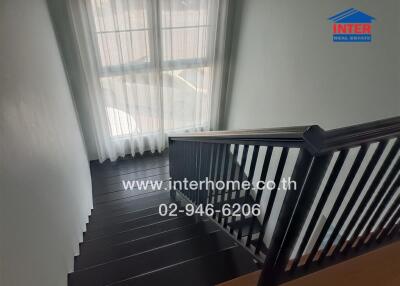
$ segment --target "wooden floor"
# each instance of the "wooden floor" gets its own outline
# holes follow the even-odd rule
[[[400,242],[397,242],[349,260],[314,273],[292,281],[282,284],[282,286],[400,286]],[[260,270],[221,284],[218,286],[256,286],[260,272]]]
[[[127,192],[121,192],[123,189],[121,183],[122,180],[135,180],[139,181],[152,180],[159,180],[167,182],[169,177],[169,160],[167,151],[161,154],[156,154],[146,153],[143,155],[138,155],[133,158],[130,155],[125,157],[114,162],[106,161],[104,163],[100,163],[97,161],[91,161],[91,170],[94,202],[95,204],[117,199],[124,199],[128,197],[137,195],[140,191],[134,190]]]
[[[254,272],[253,272],[234,279],[220,284],[217,286],[257,286],[258,280],[259,280],[259,276],[261,272],[261,270],[258,271]]]
[[[400,286],[400,242],[397,242],[346,261],[323,270],[296,280],[283,284],[285,286],[339,286],[373,286],[377,285],[382,286]]]

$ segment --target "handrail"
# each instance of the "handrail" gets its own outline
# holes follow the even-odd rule
[[[247,180],[251,182],[255,179],[262,181],[273,179],[275,186],[267,198],[263,196],[263,189],[245,190],[210,190],[199,188],[192,191],[177,189],[170,191],[173,198],[177,194],[197,205],[211,204],[218,208],[225,204],[247,205],[262,205],[265,210],[261,215],[247,217],[243,214],[238,218],[216,213],[211,217],[227,231],[259,261],[264,263],[258,286],[273,286],[328,266],[400,238],[400,211],[397,206],[400,202],[400,195],[397,191],[400,186],[400,116],[378,121],[325,131],[317,125],[236,131],[219,131],[174,135],[170,137],[170,172],[172,180],[184,179],[201,181],[208,178],[212,181]],[[276,205],[278,190],[284,171],[292,163],[291,179],[297,183],[296,191],[287,191],[283,195],[280,207]],[[315,232],[326,208],[330,209],[319,232]],[[268,246],[265,239],[268,227],[269,239]],[[277,222],[272,226],[272,213]],[[334,200],[330,200],[332,192],[335,192]],[[349,150],[359,146],[359,150]],[[379,221],[383,213],[385,219]],[[304,235],[300,236],[304,228]],[[376,232],[375,227],[381,231]]]
[[[396,136],[400,134],[400,116],[361,124],[330,130],[324,132],[324,138],[319,151],[321,153],[344,148],[348,148],[366,143],[374,140],[378,141],[387,138]]]
[[[233,138],[250,138],[248,137],[255,138],[278,138],[301,138],[310,126],[294,126],[292,127],[266,128],[260,129],[246,129],[238,130],[230,131],[232,130],[214,131],[203,132],[187,133],[175,134],[169,137],[175,140],[190,138],[197,139],[212,138],[226,137]]]
[[[244,144],[253,144],[274,146],[287,147],[294,147],[305,148],[313,154],[316,152],[318,147],[321,143],[323,130],[318,125],[312,125],[308,126],[302,126],[288,127],[246,130],[228,131],[215,131],[177,134],[169,137],[169,141],[191,141],[207,143],[221,143]]]
[[[261,143],[274,145],[306,147],[312,154],[320,154],[340,149],[353,147],[374,140],[378,141],[383,139],[400,135],[400,116],[346,127],[329,130],[326,131],[317,125],[287,127],[258,129],[248,129],[232,131],[216,131],[176,134],[169,137],[170,140],[175,141],[220,142],[232,141],[232,143]]]

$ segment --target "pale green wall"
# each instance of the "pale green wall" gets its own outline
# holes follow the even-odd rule
[[[399,115],[400,111],[400,24],[400,2],[395,0],[355,0],[351,1],[321,0],[234,0],[237,6],[236,10],[233,46],[228,98],[231,100],[227,107],[226,128],[233,129],[318,124],[327,129]],[[352,7],[361,10],[377,19],[373,26],[373,43],[333,43],[331,39],[331,25],[327,18],[343,10]]]

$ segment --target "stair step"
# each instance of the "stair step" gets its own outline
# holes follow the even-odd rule
[[[250,229],[251,224],[253,219],[252,217],[248,217],[243,220],[239,220],[232,222],[228,223],[228,226],[235,230],[239,230],[240,227],[242,230],[242,236],[248,236]],[[257,218],[255,221],[255,223],[253,229],[253,234],[258,233],[259,233],[262,227]]]
[[[118,183],[117,183],[109,185],[106,184],[102,185],[94,185],[93,188],[93,192],[97,195],[99,195],[117,191],[124,191],[124,186],[123,188],[122,182]],[[138,181],[164,181],[169,179],[169,174],[168,172],[166,173],[157,174],[152,176],[142,178],[137,180]],[[149,185],[147,189],[147,190],[151,190],[151,185]]]
[[[146,179],[153,176],[163,174],[168,174],[169,172],[169,165],[164,166],[152,168],[142,170],[138,170],[130,172],[126,174],[116,175],[117,176],[99,178],[94,182],[93,187],[102,187],[116,184],[120,184],[120,186],[123,180],[127,181],[128,180],[141,180]]]
[[[125,190],[113,192],[97,196],[93,198],[95,208],[104,204],[107,204],[113,202],[117,202],[121,200],[136,197],[134,198],[139,198],[148,194],[156,194],[157,190],[156,191],[144,190],[140,190],[133,189],[135,190],[129,190],[125,191]],[[166,182],[163,182],[163,189],[168,186],[168,181],[164,181]]]
[[[100,179],[117,176],[120,176],[134,172],[138,172],[142,171],[146,169],[159,168],[164,166],[169,165],[168,158],[156,158],[144,160],[142,159],[136,160],[136,158],[133,160],[129,160],[126,162],[122,162],[121,160],[111,163],[104,163],[100,166],[95,166],[91,164],[91,172],[92,180],[96,181]]]
[[[169,199],[170,197],[170,192],[168,191],[161,191],[159,192],[149,192],[147,196],[143,196],[139,198],[129,198],[116,201],[108,203],[102,204],[96,207],[94,211],[96,213],[109,212],[107,211],[123,208],[127,206],[145,204],[154,200],[165,199]],[[125,192],[129,192],[131,191],[127,191]]]
[[[161,233],[154,234],[154,235],[131,241],[116,245],[111,247],[93,251],[88,251],[75,258],[75,271],[84,268],[131,255],[137,253],[143,252],[166,245],[209,233],[215,232],[220,230],[219,227],[210,221],[205,221],[199,223],[186,226],[176,229],[169,230]]]
[[[181,262],[216,252],[236,245],[224,232],[217,232],[211,234],[195,238],[157,249],[148,252],[127,257],[104,264],[74,272],[69,277],[69,286],[86,285],[96,286],[97,285],[105,285],[135,276],[146,273]]]
[[[80,254],[87,250],[100,250],[106,247],[132,240],[141,238],[149,236],[158,233],[166,231],[170,229],[177,228],[192,224],[197,223],[201,221],[201,219],[194,217],[181,217],[177,218],[172,218],[168,220],[149,225],[139,228],[132,229],[127,231],[89,241],[80,244]]]
[[[124,193],[132,195],[127,197],[116,200],[105,202],[98,204],[95,205],[95,209],[104,209],[115,206],[119,206],[121,203],[125,203],[130,202],[137,200],[140,200],[147,197],[156,196],[166,192],[165,190],[159,191],[154,191],[146,190],[140,191],[132,190],[134,191],[129,190],[125,191],[121,191],[121,193]]]
[[[169,164],[168,154],[157,155],[135,156],[135,158],[120,159],[114,162],[108,162],[100,163],[92,161],[90,165],[91,173],[93,181],[106,177],[110,177],[127,174],[132,172],[139,171],[146,169],[156,168],[165,166]]]
[[[135,211],[126,213],[125,214],[106,217],[97,218],[95,217],[91,217],[88,225],[87,226],[87,231],[98,228],[98,227],[102,227],[115,224],[118,223],[127,221],[141,218],[149,215],[156,214],[159,212],[159,208],[157,205],[156,207],[152,207]]]
[[[114,286],[159,286],[182,285],[199,286],[206,286],[215,285],[258,270],[255,264],[246,252],[246,251],[239,247],[234,247],[222,251],[181,263],[144,275],[131,278],[110,284]]]
[[[127,198],[134,197],[137,195],[139,196],[146,193],[151,193],[148,191],[140,191],[135,190],[131,191],[119,191],[105,194],[99,195],[93,198],[94,207],[97,208],[97,206],[111,202],[116,201]]]
[[[112,215],[117,215],[122,214],[133,211],[157,206],[162,203],[170,203],[170,196],[169,192],[161,192],[163,193],[152,196],[147,197],[132,201],[126,202],[122,202],[116,206],[100,208],[94,209],[90,217],[99,217],[97,216],[106,217]]]
[[[107,226],[95,229],[91,229],[84,233],[84,242],[90,240],[102,237],[111,235],[129,230],[160,222],[165,221],[172,218],[169,216],[162,216],[158,213],[150,215],[141,218],[128,221],[114,224],[110,226]],[[176,217],[182,217],[185,215],[178,213]]]

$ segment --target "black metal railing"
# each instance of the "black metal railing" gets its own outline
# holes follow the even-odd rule
[[[327,131],[316,126],[254,130],[208,132],[170,137],[170,171],[172,180],[189,180],[203,181],[207,178],[213,181],[274,181],[275,187],[269,190],[257,189],[212,189],[200,187],[194,190],[175,189],[172,193],[198,206],[212,204],[217,209],[225,205],[261,205],[261,215],[242,214],[238,216],[224,215],[220,212],[213,213],[212,219],[228,232],[263,264],[259,285],[275,285],[315,271],[399,239],[400,222],[400,117]],[[282,190],[281,186],[283,177],[290,177],[297,185],[296,190]]]

